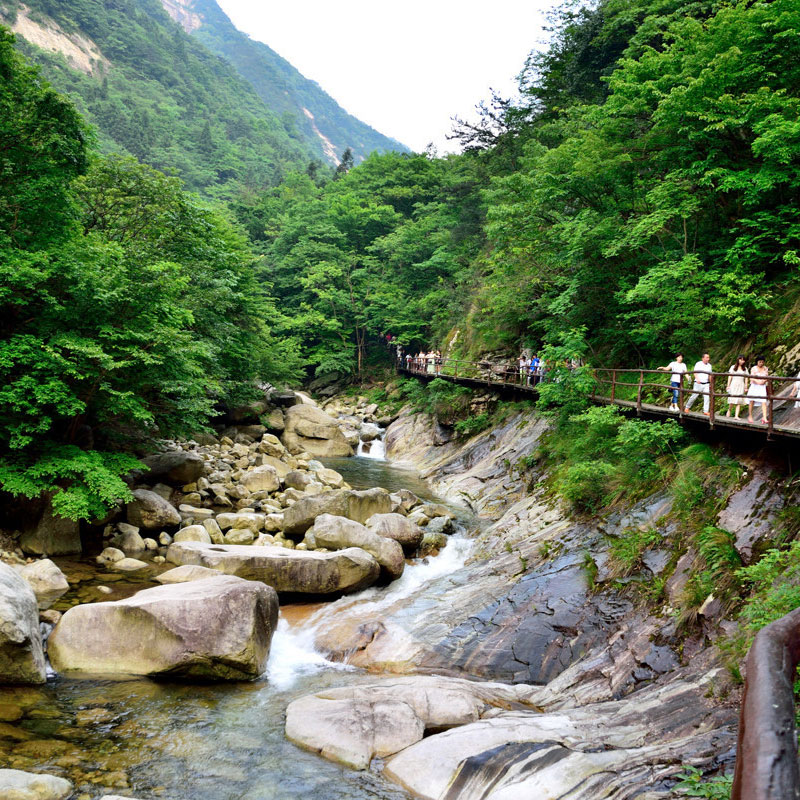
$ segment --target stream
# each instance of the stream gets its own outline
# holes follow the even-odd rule
[[[76,798],[89,800],[110,792],[178,800],[294,800],[302,796],[319,800],[399,800],[410,796],[376,772],[355,772],[301,749],[284,739],[284,714],[287,704],[299,696],[334,686],[376,681],[376,676],[342,663],[333,663],[314,649],[315,630],[324,628],[343,610],[368,616],[449,577],[467,561],[471,540],[457,532],[438,556],[408,565],[402,577],[386,587],[372,588],[331,602],[284,605],[273,640],[266,675],[251,683],[180,684],[145,680],[111,681],[78,681],[55,677],[42,687],[5,687],[0,695],[0,766],[60,774],[74,781]],[[425,500],[439,500],[414,471],[393,466],[381,458],[382,450],[373,446],[370,453],[350,458],[325,460],[356,489],[381,486],[392,491],[406,487]],[[115,599],[142,588],[128,579],[111,584],[113,595],[101,595],[96,588],[110,577],[88,562],[58,561],[66,573],[83,570],[84,579],[77,594],[83,601]],[[461,529],[473,527],[477,521],[464,508],[456,508]]]

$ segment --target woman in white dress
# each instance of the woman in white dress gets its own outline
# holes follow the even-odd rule
[[[728,394],[728,408],[726,412],[726,417],[731,417],[731,406],[735,406],[734,416],[738,420],[741,408],[746,402],[745,395],[748,385],[748,371],[746,365],[746,360],[744,356],[738,356],[736,363],[729,368],[729,374],[727,382],[726,391]]]
[[[753,409],[754,405],[760,405],[762,413],[762,423],[767,424],[768,420],[767,416],[768,412],[767,405],[767,377],[769,373],[768,369],[765,364],[765,359],[763,355],[756,358],[756,364],[750,369],[750,386],[747,392],[749,411],[748,420],[750,423],[754,422],[753,417]]]

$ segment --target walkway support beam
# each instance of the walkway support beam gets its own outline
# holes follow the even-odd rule
[[[746,680],[740,715],[736,762],[731,800],[798,800],[800,796],[800,778],[795,727],[795,708],[793,688],[800,656],[800,609],[796,609],[780,619],[764,627],[757,633],[746,659]]]

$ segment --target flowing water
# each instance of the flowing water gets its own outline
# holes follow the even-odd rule
[[[408,566],[400,580],[325,604],[285,606],[274,636],[266,675],[252,683],[192,685],[142,680],[118,681],[78,681],[55,678],[44,687],[4,688],[0,693],[0,766],[64,775],[76,784],[76,797],[91,800],[106,793],[178,800],[373,800],[402,800],[409,795],[376,773],[349,770],[292,745],[283,735],[286,704],[300,696],[332,686],[376,681],[376,676],[330,660],[314,649],[314,633],[343,611],[370,616],[449,576],[463,565],[471,545],[467,538],[456,533],[440,555]],[[394,467],[372,453],[372,457],[329,460],[325,463],[341,472],[354,489],[381,486],[391,490],[407,488],[426,499],[436,499],[413,471]],[[132,593],[137,585],[97,571],[87,580],[88,564],[73,562],[63,566],[83,571],[84,583],[70,602],[112,599]],[[115,591],[111,596],[98,593],[97,586],[107,582]],[[460,510],[461,522],[468,522],[467,512]]]

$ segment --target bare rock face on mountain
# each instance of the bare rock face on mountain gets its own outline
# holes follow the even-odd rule
[[[353,449],[348,443],[335,420],[319,408],[305,404],[291,406],[285,410],[285,427],[281,439],[290,453],[307,452],[317,457],[353,456]]]
[[[218,570],[223,573],[265,583],[281,593],[334,594],[357,591],[370,585],[377,580],[380,570],[377,560],[363,550],[353,547],[335,552],[320,552],[293,550],[270,546],[256,547],[245,545],[208,545],[192,542],[172,543],[167,552],[167,561],[177,565],[192,564]]]
[[[0,561],[0,683],[23,684],[37,684],[44,683],[46,679],[45,665],[39,623],[39,614],[37,601],[31,586],[13,569]]]
[[[55,670],[76,677],[103,674],[127,674],[209,680],[244,680],[257,678],[265,668],[272,635],[277,624],[278,600],[275,592],[263,584],[225,575],[200,580],[156,587],[119,601],[83,604],[69,609],[59,621],[48,642],[48,652]]]

